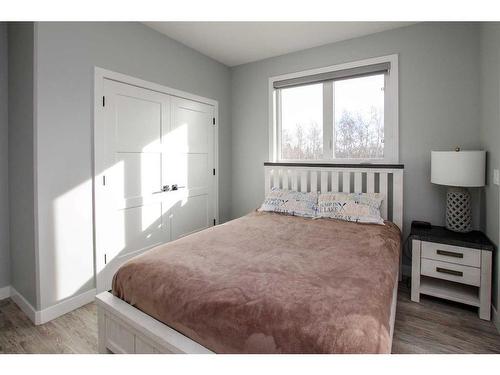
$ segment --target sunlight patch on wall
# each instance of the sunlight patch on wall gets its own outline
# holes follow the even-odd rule
[[[92,238],[92,226],[75,229],[75,223],[83,222],[91,220],[91,203],[92,181],[88,180],[55,199],[53,203],[54,238],[53,259],[54,263],[53,284],[56,301],[72,296],[88,283],[93,280],[94,272]],[[82,202],[89,202],[83,205]],[[72,265],[79,265],[73,268]]]

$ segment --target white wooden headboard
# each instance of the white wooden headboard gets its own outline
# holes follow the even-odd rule
[[[322,164],[265,162],[264,166],[265,170],[265,191],[266,195],[272,187],[277,187],[305,192],[315,191],[326,192],[380,192],[387,198],[382,201],[381,211],[382,217],[395,223],[403,231],[403,176],[404,166],[400,164]]]

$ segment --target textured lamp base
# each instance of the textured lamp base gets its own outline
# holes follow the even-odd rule
[[[452,231],[464,233],[472,231],[471,202],[471,197],[469,192],[466,188],[450,187],[447,192],[446,222],[446,228]]]

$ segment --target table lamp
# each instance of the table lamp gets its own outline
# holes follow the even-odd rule
[[[473,187],[481,187],[485,185],[485,151],[463,151],[458,147],[453,151],[431,151],[431,182],[435,184],[444,185],[448,186],[447,194],[446,215],[446,228],[452,231],[466,233],[472,231],[471,202],[470,191],[466,188]]]

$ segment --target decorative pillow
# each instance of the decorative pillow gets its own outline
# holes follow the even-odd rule
[[[274,187],[270,191],[261,207],[260,206],[259,211],[275,212],[304,217],[316,217],[318,194],[315,192],[300,192],[282,189]]]
[[[380,206],[384,197],[379,193],[331,193],[324,193],[319,195],[318,202],[317,217],[328,218],[332,218],[362,223],[385,224],[380,213]]]

